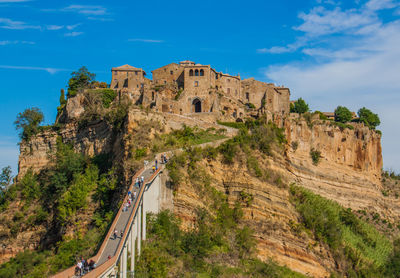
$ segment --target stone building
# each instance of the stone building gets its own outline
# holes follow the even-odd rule
[[[268,112],[284,116],[289,113],[289,99],[290,93],[289,88],[277,87],[273,84],[258,81],[253,78],[241,80],[240,75],[235,76],[216,71],[209,65],[198,64],[192,61],[183,61],[178,64],[172,63],[159,68],[152,71],[153,81],[145,77],[146,73],[141,69],[126,65],[112,69],[112,77],[111,88],[123,93],[127,92],[135,101],[156,111],[183,115],[200,118],[215,119],[238,120],[250,115]],[[255,108],[249,114],[249,103],[255,104]]]
[[[290,89],[283,87],[278,87],[271,83],[267,83],[256,80],[254,78],[250,78],[242,81],[242,91],[243,93],[242,98],[245,103],[249,105],[252,104],[255,106],[255,109],[265,110],[273,114],[285,115],[289,114],[290,110]]]

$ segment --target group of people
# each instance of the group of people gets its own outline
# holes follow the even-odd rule
[[[114,241],[118,236],[118,231],[119,230],[115,229],[113,235],[113,236]],[[123,236],[123,232],[121,229],[120,235],[121,239]]]
[[[78,261],[78,262],[75,268],[75,275],[77,276],[81,276],[89,272],[95,268],[96,266],[95,262],[92,260],[88,261],[82,258]]]
[[[166,154],[161,154],[160,159],[160,163],[162,164],[166,164],[168,161]],[[153,173],[155,173],[158,169],[158,161],[157,157],[155,157],[155,161],[153,166],[152,167]]]
[[[144,176],[141,176],[139,180],[139,177],[137,177],[135,183],[135,187],[140,188],[144,183]]]
[[[123,211],[128,211],[128,210],[133,202],[136,198],[136,196],[137,194],[135,190],[133,193],[130,191],[128,191],[128,199],[123,208]]]

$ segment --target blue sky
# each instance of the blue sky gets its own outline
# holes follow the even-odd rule
[[[280,1],[253,0],[243,1],[208,1],[48,1],[0,0],[0,127],[0,168],[10,164],[16,173],[18,154],[18,137],[13,125],[17,113],[28,107],[38,107],[44,112],[47,125],[54,122],[60,89],[65,88],[71,72],[84,65],[97,75],[97,80],[110,82],[110,67],[128,64],[143,68],[147,72],[169,63],[189,59],[204,64],[210,64],[218,70],[234,74],[240,73],[243,78],[251,77],[290,87],[293,99],[304,97],[313,110],[332,111],[339,105],[344,105],[355,111],[364,106],[379,114],[382,122],[384,161],[384,168],[400,171],[399,123],[400,85],[400,6],[398,1],[391,0],[339,1],[330,0]]]

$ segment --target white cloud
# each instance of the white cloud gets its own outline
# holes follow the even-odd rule
[[[386,9],[391,9],[400,5],[397,3],[395,3],[391,0],[371,0],[366,3],[365,7],[370,10],[374,11]]]
[[[88,15],[103,15],[107,14],[107,10],[105,7],[94,5],[70,5],[70,6],[63,8],[62,11],[76,12],[81,14]]]
[[[48,30],[59,30],[65,27],[63,26],[65,25],[47,25],[46,28]]]
[[[13,40],[15,41],[3,40],[5,41],[0,41],[0,46],[8,45],[23,44],[27,44],[31,45],[35,44],[35,42],[29,41],[25,41]]]
[[[299,26],[293,28],[312,36],[316,36],[332,34],[342,32],[350,32],[356,28],[376,23],[377,18],[374,14],[363,12],[353,9],[343,11],[338,7],[332,10],[329,10],[321,6],[313,8],[309,13],[300,13],[298,17],[305,22]]]
[[[164,42],[163,40],[149,39],[142,39],[137,38],[133,39],[128,39],[128,41],[135,42],[153,43],[160,43]]]
[[[0,28],[7,29],[21,30],[26,29],[39,29],[42,27],[35,25],[29,25],[24,22],[20,21],[15,21],[8,18],[0,18]]]
[[[308,48],[301,50],[305,53],[314,57],[323,57],[325,60],[312,63],[294,62],[280,66],[271,66],[265,70],[265,75],[268,80],[275,82],[283,83],[292,90],[292,99],[302,97],[309,101],[313,109],[332,111],[339,105],[346,105],[354,111],[364,106],[379,114],[382,124],[379,128],[383,131],[382,144],[383,142],[384,167],[400,170],[399,160],[400,154],[400,147],[398,143],[400,132],[398,121],[400,117],[398,106],[400,102],[400,80],[398,72],[400,65],[400,24],[400,20],[378,25],[374,32],[369,32],[362,36],[351,36],[346,38],[340,47],[327,45],[323,48]]]
[[[5,69],[24,70],[30,70],[41,71],[45,71],[51,74],[53,74],[57,73],[61,71],[70,71],[72,70],[57,68],[40,67],[26,66],[22,66],[4,65],[0,65],[0,69]]]
[[[65,33],[64,36],[69,37],[74,37],[79,36],[85,33],[83,32],[71,32],[69,33]]]
[[[72,25],[68,25],[65,27],[69,30],[72,30],[81,25],[81,23],[77,23],[77,24]]]

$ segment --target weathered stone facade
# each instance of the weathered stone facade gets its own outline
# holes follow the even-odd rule
[[[178,64],[172,63],[152,71],[153,80],[145,79],[145,72],[141,69],[126,65],[112,69],[112,77],[111,88],[130,95],[132,99],[144,106],[148,106],[155,111],[200,117],[205,113],[204,118],[210,119],[212,113],[214,119],[229,120],[238,120],[248,116],[268,112],[283,118],[288,115],[290,108],[289,102],[290,92],[288,88],[278,87],[273,84],[258,81],[253,78],[241,80],[240,75],[235,76],[218,72],[209,65],[203,65],[190,61],[183,61]],[[249,104],[254,104],[255,108]]]

